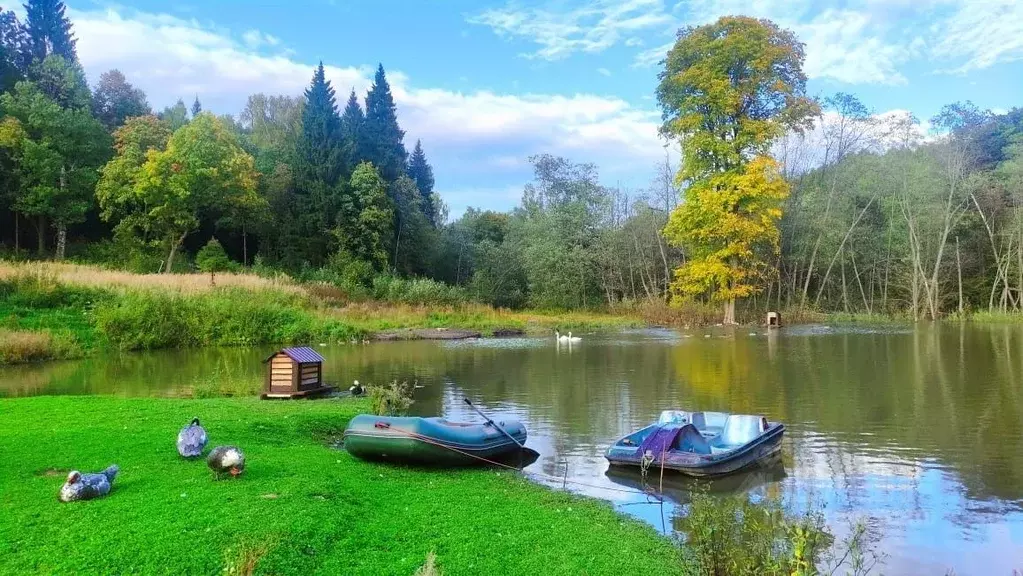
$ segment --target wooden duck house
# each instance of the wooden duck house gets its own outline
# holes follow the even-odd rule
[[[331,387],[324,384],[322,364],[325,358],[311,348],[303,347],[281,349],[265,359],[266,375],[263,398],[294,398],[318,394],[329,391]]]

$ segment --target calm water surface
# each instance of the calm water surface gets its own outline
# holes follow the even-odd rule
[[[395,378],[417,380],[415,412],[473,420],[461,398],[468,396],[493,415],[523,419],[529,430],[528,444],[543,456],[527,469],[534,478],[612,501],[623,510],[670,534],[689,484],[669,478],[670,500],[661,506],[632,490],[642,486],[639,476],[608,475],[603,450],[617,437],[655,420],[660,410],[671,407],[763,414],[787,425],[781,463],[712,484],[712,491],[781,495],[797,510],[812,502],[820,505],[838,534],[854,520],[867,519],[885,534],[881,548],[889,555],[884,573],[899,574],[1006,574],[1023,567],[1023,327],[977,326],[932,328],[809,326],[786,328],[771,335],[719,331],[685,334],[655,329],[606,335],[586,334],[578,345],[555,347],[553,338],[393,343],[323,348],[328,380],[380,382]],[[209,376],[260,381],[265,348],[127,354],[82,361],[0,369],[0,395],[68,394],[179,395]]]

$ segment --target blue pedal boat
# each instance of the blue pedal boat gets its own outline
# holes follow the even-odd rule
[[[607,450],[606,457],[612,466],[648,467],[652,469],[662,468],[697,477],[719,476],[733,473],[762,462],[780,453],[784,425],[758,415],[745,415],[716,412],[690,412],[679,410],[664,410],[657,422],[621,438]]]

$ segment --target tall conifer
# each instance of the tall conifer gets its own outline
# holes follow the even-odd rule
[[[353,171],[357,164],[365,160],[362,141],[363,135],[362,133],[365,121],[365,117],[355,92],[353,88],[351,92],[345,108],[341,116],[341,138],[346,168],[346,173]]]
[[[27,46],[31,60],[43,61],[48,55],[55,54],[60,56],[70,63],[77,63],[78,59],[75,47],[76,41],[71,31],[71,24],[65,13],[65,4],[59,0],[28,0],[24,5],[26,12],[26,29],[28,36]]]
[[[434,179],[432,168],[429,164],[422,148],[421,141],[417,140],[409,162],[408,175],[415,183],[421,198],[421,210],[431,224],[437,226],[437,216],[432,196],[434,184]]]
[[[366,97],[366,115],[364,133],[366,159],[377,167],[382,177],[391,183],[406,172],[407,152],[403,143],[404,132],[398,125],[394,100],[382,66],[380,65],[375,75],[374,82]]]
[[[310,87],[305,91],[306,103],[303,112],[302,140],[300,146],[300,151],[305,162],[304,171],[306,177],[321,181],[330,186],[336,185],[342,169],[340,138],[340,119],[337,109],[334,89],[326,79],[322,61],[314,73]]]

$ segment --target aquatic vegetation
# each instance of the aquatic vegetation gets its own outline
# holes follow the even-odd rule
[[[37,397],[0,400],[5,425],[0,431],[0,451],[11,465],[0,466],[0,543],[0,573],[277,574],[361,574],[406,576],[416,572],[432,550],[444,574],[680,574],[679,550],[646,523],[617,514],[608,503],[543,488],[515,474],[483,469],[429,470],[365,463],[329,446],[353,415],[369,411],[368,399],[274,402],[243,398],[201,400],[103,397]],[[246,473],[231,481],[212,482],[204,462],[180,459],[172,444],[183,421],[200,417],[212,443],[232,443],[246,450]],[[53,497],[71,466],[99,469],[113,461],[121,466],[117,487],[106,498],[69,507]]]

